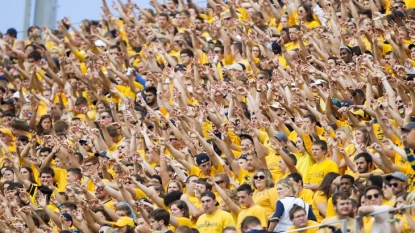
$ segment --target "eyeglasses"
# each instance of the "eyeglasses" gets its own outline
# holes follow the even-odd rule
[[[372,200],[372,197],[376,199],[379,198],[380,194],[378,193],[374,194],[373,193],[373,197],[372,195],[368,195],[367,194],[366,199],[371,200]]]
[[[390,183],[388,186],[392,188],[393,187],[397,188],[401,183],[402,183],[404,182],[399,182],[397,183]]]
[[[395,9],[399,9],[399,6],[394,6]]]
[[[101,116],[100,119],[103,119],[110,118],[110,116]]]
[[[265,179],[265,176],[263,175],[259,175],[261,176],[256,176],[252,177],[254,178],[254,180],[260,179],[261,180]]]
[[[219,185],[220,184],[226,181],[221,180],[223,181],[215,181],[215,183]]]

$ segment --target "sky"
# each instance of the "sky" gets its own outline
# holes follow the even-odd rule
[[[102,0],[57,0],[57,8],[56,21],[65,17],[69,17],[72,23],[75,24],[80,23],[84,19],[90,19],[99,20],[102,12],[100,6],[102,6]],[[24,28],[25,8],[26,0],[15,0],[9,1],[2,1],[2,14],[0,14],[0,31],[4,34],[8,28],[14,27],[18,32],[18,39],[23,39],[23,36],[26,34],[27,28]],[[132,0],[144,8],[150,8],[149,0]],[[34,8],[36,0],[31,0],[33,8],[32,12],[34,12]],[[32,14],[31,25],[33,25],[34,14]],[[112,0],[107,0],[107,4],[111,5]],[[119,15],[112,10],[117,17]],[[51,0],[42,0],[46,2]],[[40,27],[44,25],[36,25]]]

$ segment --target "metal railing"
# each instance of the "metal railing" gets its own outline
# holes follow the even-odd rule
[[[355,230],[356,233],[360,232],[360,219],[365,216],[372,216],[383,213],[400,210],[410,208],[415,207],[415,204],[410,204],[412,205],[405,205],[399,208],[391,208],[387,210],[383,211],[378,211],[367,214],[363,216],[356,216]],[[340,222],[342,222],[342,232],[347,232],[347,219],[342,219],[344,220],[339,220],[328,223],[315,225],[292,230],[288,231],[286,231],[286,233],[290,233],[299,232],[310,229],[318,227],[327,226]]]
[[[399,208],[391,208],[387,210],[381,211],[377,211],[367,214],[363,216],[356,216],[355,232],[359,232],[360,228],[360,219],[365,216],[372,216],[377,215],[383,213],[400,210],[410,208],[415,207],[415,204],[410,204],[412,205],[405,205]]]
[[[299,232],[310,229],[318,227],[327,226],[329,226],[336,223],[341,222],[342,222],[342,232],[347,232],[347,219],[341,219],[343,220],[339,220],[328,223],[315,225],[307,227],[305,227],[293,230],[287,231],[285,232],[288,233]]]

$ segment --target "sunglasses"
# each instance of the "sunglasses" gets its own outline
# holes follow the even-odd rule
[[[260,179],[261,180],[265,179],[265,176],[263,175],[259,175],[261,176],[256,176],[252,177],[254,178],[254,180]]]
[[[221,180],[223,181],[215,181],[215,183],[219,185],[220,184],[226,181]]]
[[[111,118],[109,117],[111,116],[101,116],[100,120],[101,119]]]
[[[388,186],[392,188],[393,187],[397,188],[398,187],[400,183],[390,183]]]
[[[403,100],[396,100],[395,103],[403,103]]]
[[[367,194],[366,199],[371,200],[372,200],[372,197],[376,199],[379,198],[380,194],[378,193],[374,194],[373,193],[373,197],[372,195],[368,195]]]

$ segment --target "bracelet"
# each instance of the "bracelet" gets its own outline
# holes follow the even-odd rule
[[[387,79],[386,75],[385,77],[381,78],[381,81],[385,81]]]
[[[400,221],[400,219],[396,218],[392,218],[394,219],[389,219],[388,218],[387,223],[389,223],[389,224],[397,222],[398,224]]]

